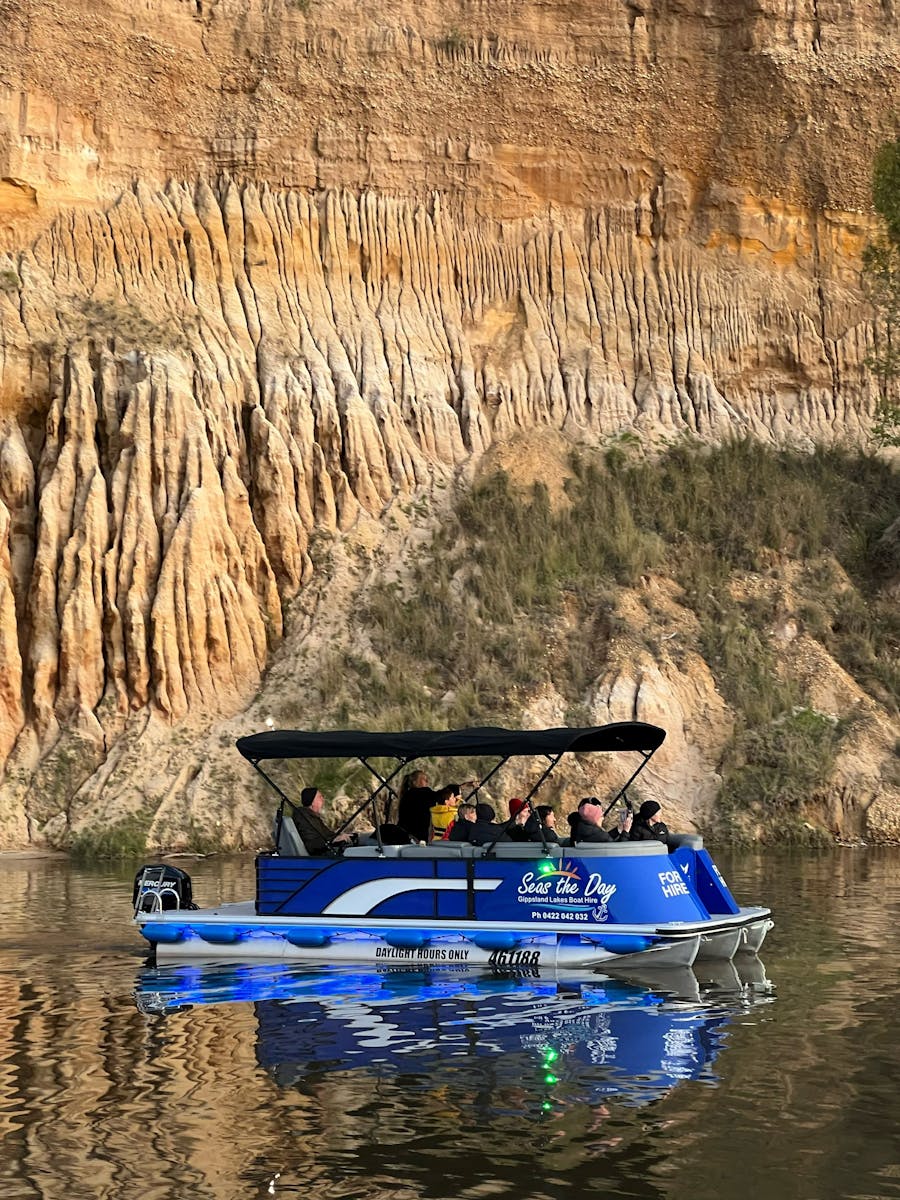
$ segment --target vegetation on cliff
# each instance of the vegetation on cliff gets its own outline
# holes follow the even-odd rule
[[[654,611],[653,591],[640,592],[641,579],[660,574],[677,582],[683,606],[694,615],[693,634],[667,645],[666,654],[700,652],[736,719],[720,765],[724,785],[717,807],[720,834],[741,838],[749,828],[777,831],[778,838],[808,836],[807,804],[826,783],[848,724],[811,707],[807,685],[782,663],[776,630],[787,625],[813,637],[879,704],[896,713],[900,704],[900,614],[888,588],[900,569],[896,549],[882,535],[900,508],[900,479],[879,459],[833,449],[808,454],[768,449],[748,439],[711,450],[687,443],[674,445],[655,463],[642,458],[626,440],[599,457],[574,456],[564,502],[554,505],[542,483],[523,492],[504,471],[488,476],[458,498],[452,513],[402,580],[375,582],[354,618],[353,652],[334,649],[321,685],[321,723],[414,727],[516,721],[527,696],[549,684],[567,699],[569,722],[585,721],[585,696],[602,670],[610,640],[629,635],[618,601],[625,590],[637,588],[648,608],[643,648],[656,655],[668,634],[666,613]]]
[[[873,173],[873,203],[882,220],[882,231],[866,248],[863,255],[863,278],[867,293],[879,316],[874,329],[876,340],[875,349],[868,361],[877,381],[879,398],[872,430],[875,442],[882,446],[900,446],[900,311],[900,138],[882,146],[876,158]]]

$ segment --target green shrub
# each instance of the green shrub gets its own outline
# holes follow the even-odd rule
[[[81,831],[72,838],[69,852],[76,861],[86,862],[102,859],[116,859],[139,858],[147,853],[146,846],[151,820],[147,814],[135,814],[124,818],[115,824],[107,827],[93,827]]]
[[[833,769],[837,750],[845,730],[842,724],[809,708],[797,708],[764,726],[743,729],[736,737],[727,752],[719,810],[724,824],[738,825],[749,814],[756,814],[762,822],[764,834],[781,842],[816,841],[821,832],[809,831],[803,819],[803,810],[827,782]]]

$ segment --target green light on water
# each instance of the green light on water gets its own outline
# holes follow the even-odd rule
[[[558,1083],[558,1077],[551,1073],[547,1073],[544,1078],[544,1083],[552,1085]]]
[[[559,1056],[557,1051],[551,1047],[547,1047],[544,1051],[544,1066],[549,1067],[552,1063],[556,1061]]]
[[[542,1105],[542,1111],[546,1112],[552,1110],[552,1105],[550,1101],[545,1101]]]

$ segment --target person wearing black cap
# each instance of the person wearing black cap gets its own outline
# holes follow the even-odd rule
[[[316,787],[308,787],[303,789],[300,796],[301,806],[294,809],[294,822],[309,855],[325,855],[334,851],[335,846],[339,846],[352,840],[351,835],[346,833],[336,834],[322,819],[321,814],[324,804],[324,797]]]
[[[495,812],[492,806],[486,803],[479,803],[475,806],[476,812],[476,819],[471,828],[468,840],[477,845],[490,845],[498,841],[509,841],[505,825],[495,821]]]
[[[651,840],[658,840],[666,844],[669,834],[668,827],[660,820],[661,806],[657,801],[649,800],[641,804],[631,830],[630,839],[638,841]]]
[[[599,799],[594,796],[583,798],[580,802],[577,812],[567,815],[571,831],[571,844],[582,842],[605,842],[628,840],[631,818],[630,812],[623,815],[620,819],[619,828],[608,832],[602,828],[603,808]]]

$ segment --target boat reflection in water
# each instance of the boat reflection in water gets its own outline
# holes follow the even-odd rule
[[[612,1098],[631,1105],[656,1099],[687,1079],[716,1084],[715,1061],[727,1042],[729,1023],[772,999],[772,989],[758,957],[744,955],[731,963],[709,964],[715,974],[686,969],[619,978],[605,974],[517,973],[476,974],[464,968],[319,970],[267,966],[205,967],[182,965],[142,971],[137,981],[136,998],[140,1011],[153,1014],[181,1012],[191,1006],[252,1001],[258,1022],[257,1061],[280,1086],[294,1086],[312,1075],[361,1069],[383,1078],[410,1072],[439,1081],[460,1068],[491,1060],[493,1083],[520,1083],[529,1067],[541,1073],[543,1084],[573,1083],[586,1102]]]

